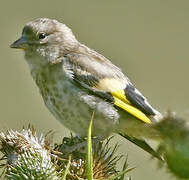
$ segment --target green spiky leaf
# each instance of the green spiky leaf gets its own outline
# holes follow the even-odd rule
[[[88,180],[93,180],[93,161],[92,146],[92,124],[94,116],[94,112],[93,114],[89,125],[88,132],[87,142],[86,157],[86,176]]]

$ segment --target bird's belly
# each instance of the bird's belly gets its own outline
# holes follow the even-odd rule
[[[100,98],[90,95],[82,91],[70,82],[64,79],[63,81],[56,81],[56,83],[47,83],[40,89],[45,103],[47,107],[50,111],[55,117],[57,119],[64,125],[69,129],[78,134],[82,136],[86,136],[86,135],[93,111],[95,112],[93,124],[93,135],[107,135],[114,131],[118,123],[119,115],[117,111],[113,106],[113,105],[109,103],[104,101]]]

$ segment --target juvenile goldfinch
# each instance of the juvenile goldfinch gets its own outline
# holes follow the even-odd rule
[[[54,116],[59,121],[68,128],[81,136],[86,136],[86,134],[93,110],[95,113],[93,128],[93,134],[106,136],[113,132],[121,133],[125,133],[132,136],[139,136],[144,133],[143,127],[157,120],[157,116],[160,116],[160,113],[153,109],[146,99],[134,86],[123,72],[106,58],[100,54],[77,41],[70,28],[58,21],[46,18],[40,18],[26,24],[23,30],[21,38],[14,42],[11,46],[11,48],[16,48],[23,49],[25,53],[25,58],[28,64],[32,76],[37,85],[42,96],[45,104],[49,110]]]

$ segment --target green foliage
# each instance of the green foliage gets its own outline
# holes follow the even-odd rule
[[[175,117],[172,115],[168,115],[168,116],[164,118],[161,122],[155,125],[154,127],[159,133],[161,137],[161,141],[158,150],[159,154],[164,157],[167,167],[169,171],[170,172],[179,178],[184,179],[189,178],[189,130],[188,121],[180,118]]]

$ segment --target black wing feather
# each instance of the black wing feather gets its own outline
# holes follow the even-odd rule
[[[153,108],[148,104],[146,100],[142,95],[143,94],[140,94],[136,92],[136,88],[131,84],[128,84],[125,90],[125,93],[127,98],[132,104],[133,105],[139,109],[144,113],[148,115],[155,115]]]

